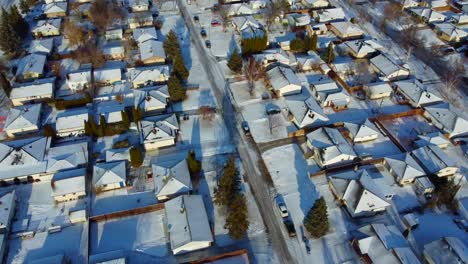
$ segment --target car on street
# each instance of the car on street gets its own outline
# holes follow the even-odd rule
[[[248,125],[247,121],[242,121],[241,125],[242,129],[243,130],[245,135],[249,136],[250,134],[250,129]]]
[[[277,204],[278,208],[280,212],[281,217],[283,218],[287,218],[289,215],[287,208],[285,204],[281,202],[280,202],[278,203]]]
[[[206,40],[205,43],[205,44],[207,48],[211,48],[211,44],[210,40]]]
[[[199,16],[197,15],[194,16],[194,21],[198,22],[199,20]]]
[[[215,19],[211,21],[211,25],[214,27],[217,26],[221,26],[221,24],[217,19],[216,21]]]
[[[284,224],[287,230],[289,237],[296,237],[296,231],[294,225],[292,221],[288,219],[284,221]]]
[[[200,33],[202,37],[206,37],[207,35],[206,31],[203,27],[200,32]]]

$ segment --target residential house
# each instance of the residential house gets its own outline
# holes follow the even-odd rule
[[[372,69],[386,80],[394,81],[399,80],[407,79],[409,77],[410,73],[409,69],[405,68],[406,67],[401,66],[391,59],[385,55],[381,54],[371,59],[370,60],[370,65]]]
[[[423,256],[425,262],[430,264],[453,263],[468,263],[468,249],[464,242],[459,239],[455,237],[443,237],[442,239],[436,240],[424,245]]]
[[[291,13],[286,15],[287,20],[289,25],[292,30],[299,28],[304,28],[311,23],[311,18],[309,14],[305,13],[306,14],[298,13]]]
[[[169,96],[167,84],[162,86],[137,89],[133,90],[134,98],[134,107],[138,107],[146,113],[151,112],[165,112],[166,108],[169,101]]]
[[[87,165],[88,161],[88,142],[72,142],[55,146],[50,148],[46,156],[47,160],[47,167],[46,171],[47,175],[47,179],[50,180],[53,174],[57,172],[62,171],[79,168],[83,168]]]
[[[137,12],[148,11],[150,7],[149,1],[147,0],[129,0],[128,3],[129,6],[132,12]]]
[[[405,264],[403,263],[419,264],[421,263],[408,242],[395,225],[375,224],[371,224],[360,228],[352,233],[353,238],[351,244],[352,246],[360,257],[365,263],[398,263]]]
[[[51,2],[53,3],[45,4],[42,7],[42,11],[44,15],[48,18],[65,17],[67,14],[67,2]]]
[[[153,27],[145,27],[143,28],[137,28],[133,30],[133,39],[138,43],[142,43],[148,40],[154,39],[152,40],[158,40],[156,29]]]
[[[140,12],[136,13],[132,13],[128,14],[127,23],[129,28],[132,29],[140,28],[145,27],[153,27],[153,24],[154,20],[151,12]]]
[[[362,124],[358,124],[350,122],[345,122],[344,124],[347,129],[349,132],[349,136],[352,140],[353,143],[361,143],[376,140],[380,134],[378,130],[372,122],[368,119],[363,123]]]
[[[419,147],[421,147],[429,145],[435,145],[442,149],[446,149],[449,145],[451,145],[450,141],[442,134],[439,132],[433,132],[431,133],[418,135],[417,140],[414,141],[414,144]]]
[[[256,28],[258,29],[263,28],[263,25],[257,20],[252,16],[240,16],[236,17],[233,17],[231,21],[232,25],[237,32],[239,33],[245,29],[251,26]]]
[[[352,218],[371,216],[384,211],[390,206],[389,200],[393,199],[393,194],[389,190],[380,188],[366,170],[362,170],[354,173],[352,172],[348,172],[344,175],[338,175],[330,177],[329,186],[332,192],[345,206]]]
[[[326,24],[324,23],[316,23],[318,24],[311,25],[307,25],[306,28],[307,35],[310,37],[314,35],[323,35],[327,33],[328,32],[328,28]]]
[[[152,39],[151,39],[139,44],[140,57],[141,61],[145,64],[164,64],[166,59],[166,54],[163,47],[163,42]]]
[[[93,186],[96,192],[107,191],[126,187],[126,180],[127,176],[126,167],[126,161],[116,161],[118,162],[113,162],[99,163],[95,164],[93,170],[93,178],[92,180]]]
[[[202,197],[199,195],[182,195],[166,202],[165,205],[166,216],[171,248],[173,254],[176,255],[210,247],[213,242],[213,237]]]
[[[125,101],[126,97],[132,100],[133,93],[131,85],[131,83],[127,82],[123,82],[125,83],[116,83],[111,85],[105,86],[97,87],[94,95],[94,102],[109,101]]]
[[[417,149],[412,151],[412,155],[422,166],[425,169],[426,173],[436,175],[439,177],[444,177],[454,175],[458,170],[456,163],[441,149],[437,146],[433,145],[429,145]]]
[[[94,115],[95,120],[99,125],[100,123],[100,117],[103,116],[106,123],[107,124],[112,124],[121,123],[123,120],[123,115],[126,115],[125,109],[126,105],[118,101],[102,101],[104,102],[99,102],[95,104],[94,105],[94,111],[95,117]]]
[[[400,154],[392,156],[386,157],[384,159],[383,164],[390,174],[395,177],[395,181],[402,185],[406,184],[413,183],[417,178],[427,176],[423,169],[409,153],[403,153],[405,154]]]
[[[331,107],[339,109],[342,108],[346,108],[350,101],[350,97],[348,93],[340,87],[331,79],[328,76],[320,74],[316,74],[308,77],[308,80],[312,88],[315,97],[322,107]]]
[[[353,163],[357,156],[353,149],[340,132],[336,129],[324,127],[322,127],[306,135],[307,139],[307,145],[309,149],[313,151],[313,157],[316,161],[320,167],[330,167]]]
[[[313,52],[308,52],[308,54],[306,55],[298,55],[297,58],[297,62],[302,70],[303,71],[310,71],[317,70],[326,75],[331,70],[329,66],[323,61],[317,53]]]
[[[326,0],[303,0],[301,1],[306,7],[311,8],[324,8],[329,6],[330,5],[328,1]]]
[[[457,211],[460,216],[462,216],[465,221],[468,221],[468,186],[467,184],[463,184],[458,190],[455,196],[455,199],[457,203]]]
[[[105,34],[105,38],[107,41],[116,40],[122,40],[123,38],[123,31],[122,27],[118,26],[117,27],[113,27],[106,30]]]
[[[295,94],[300,93],[302,89],[301,83],[299,79],[295,73],[289,68],[281,66],[277,66],[267,71],[267,75],[269,78],[273,91],[277,94],[281,96]]]
[[[414,191],[419,195],[423,195],[427,198],[430,199],[432,196],[433,191],[434,193],[435,187],[431,181],[430,182],[429,177],[425,176],[426,177],[417,177],[414,182],[413,187]]]
[[[253,9],[249,4],[245,3],[235,3],[226,6],[227,8],[227,15],[230,16],[238,16],[253,15],[257,13],[258,11]]]
[[[315,11],[312,11],[312,15],[315,20],[320,23],[328,23],[340,21],[344,21],[346,16],[343,9],[341,8],[330,8],[328,9],[323,9]]]
[[[67,73],[66,78],[66,82],[69,89],[76,92],[77,91],[87,90],[91,85],[92,80],[91,70],[81,70],[79,71]]]
[[[32,28],[32,33],[34,37],[39,38],[51,36],[59,36],[61,31],[61,25],[62,19],[60,18],[53,18],[55,19],[42,20],[38,21],[36,26]]]
[[[430,120],[435,126],[447,134],[449,138],[453,138],[460,137],[468,135],[468,121],[451,110],[449,104],[443,103],[439,104],[427,106],[425,108],[424,116]]]
[[[330,31],[331,31],[339,38],[343,40],[356,39],[362,38],[364,36],[364,32],[358,27],[350,22],[346,21],[342,21],[344,22],[336,22],[330,23]]]
[[[10,99],[14,107],[15,106],[20,106],[26,104],[31,104],[37,102],[46,102],[54,98],[55,82],[55,77],[51,78],[37,79],[32,82],[13,85],[12,91],[10,93]]]
[[[24,57],[19,60],[17,67],[17,71],[16,76],[22,80],[30,80],[39,78],[43,76],[45,71],[44,70],[46,66],[47,57],[44,55],[34,53]]]
[[[28,51],[30,54],[35,53],[43,54],[46,55],[50,55],[52,52],[54,44],[54,39],[52,38],[47,38],[43,39],[40,39],[32,40],[29,48]]]
[[[107,60],[123,60],[125,57],[125,49],[122,44],[118,43],[114,43],[112,44],[106,45],[102,48],[103,54]]]
[[[14,137],[20,135],[37,132],[40,127],[40,123],[41,111],[42,109],[41,104],[34,104],[28,105],[20,106],[16,108],[11,108],[8,115],[3,128],[8,137]]]
[[[360,39],[358,40],[353,40],[344,42],[344,44],[348,51],[353,57],[358,59],[370,57],[374,55],[378,52],[373,46],[372,43],[365,40]]]
[[[241,37],[241,39],[250,39],[259,38],[263,38],[266,34],[265,30],[263,28],[259,28],[249,25],[241,31],[240,35]]]
[[[71,170],[57,173],[53,176],[51,181],[52,191],[51,195],[56,203],[76,200],[84,198],[86,196],[86,192],[85,188],[86,184],[85,182],[86,176],[86,168],[80,168],[82,169]]]
[[[157,162],[156,164],[152,164],[152,170],[154,183],[155,187],[154,191],[158,201],[162,201],[167,200],[182,194],[187,194],[192,190],[192,186],[188,164],[186,159],[178,159],[176,160],[171,160],[163,162]]]
[[[287,109],[291,117],[291,121],[300,129],[302,128],[316,126],[325,124],[330,120],[327,116],[323,111],[322,107],[318,105],[314,98],[310,95],[306,89],[300,94],[283,97],[287,106]]]
[[[133,88],[138,88],[150,85],[154,85],[156,83],[164,83],[169,79],[170,75],[170,70],[168,65],[159,65],[155,66],[144,67],[134,68],[128,68],[128,76],[129,80],[132,84]]]
[[[468,32],[450,23],[437,23],[439,24],[435,24],[434,30],[441,39],[446,41],[449,42],[458,43],[463,41],[467,39],[468,37]]]
[[[443,100],[432,92],[427,91],[427,88],[420,82],[416,79],[412,80],[406,80],[394,82],[393,84],[401,94],[402,94],[408,99],[410,104],[414,107],[421,107],[442,102]]]
[[[410,8],[408,9],[410,13],[417,17],[426,23],[432,24],[435,23],[441,23],[445,21],[447,19],[445,15],[429,8],[425,7],[413,7],[415,8]]]
[[[392,87],[386,82],[377,82],[375,83],[365,84],[363,89],[369,99],[373,100],[386,98],[391,96],[393,91]]]
[[[179,131],[179,125],[176,117],[174,114],[155,116],[140,121],[140,142],[144,147],[146,151],[154,150],[162,147],[171,146],[175,145],[176,141]]]
[[[11,227],[11,223],[13,219],[15,212],[17,199],[15,190],[8,192],[4,193],[0,198],[0,254],[0,258],[5,259],[8,248],[7,246],[8,240],[8,235]]]
[[[101,86],[104,85],[110,85],[121,81],[122,79],[122,73],[120,68],[102,68],[98,69],[94,69],[94,82]]]
[[[65,110],[57,114],[56,123],[55,127],[57,136],[62,137],[74,137],[81,136],[85,134],[85,127],[84,123],[88,121],[89,117],[89,110],[85,107],[81,107],[83,108],[78,108]]]
[[[256,59],[255,60],[260,62],[266,67],[277,64],[283,66],[287,66],[291,67],[296,65],[297,63],[295,56],[293,54],[289,54],[283,50],[281,49],[267,49],[269,50],[265,50],[261,53],[255,54],[252,56]]]

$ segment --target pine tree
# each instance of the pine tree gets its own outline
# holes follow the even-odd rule
[[[189,76],[189,72],[185,66],[181,55],[179,54],[175,56],[173,60],[173,74],[174,74],[180,79],[178,80],[185,81]]]
[[[237,48],[235,48],[229,59],[227,66],[229,67],[229,69],[237,74],[243,73],[242,72],[243,66],[242,58]]]
[[[9,17],[10,22],[20,38],[24,39],[29,31],[29,25],[21,15],[16,5],[12,5],[10,8]]]
[[[122,110],[121,113],[122,118],[122,122],[125,128],[128,129],[130,126],[130,121],[128,115],[125,111]]]
[[[334,50],[333,43],[329,42],[331,43],[329,44],[326,52],[322,55],[322,59],[327,63],[332,63],[335,59],[335,55]]]
[[[290,43],[290,49],[295,52],[304,52],[305,48],[306,50],[305,41],[299,38],[295,38],[297,39],[293,39]]]
[[[320,197],[317,201],[316,199],[314,206],[310,210],[304,220],[304,225],[307,230],[313,237],[317,238],[321,237],[327,233],[329,229],[329,226],[327,210],[327,206],[323,197]]]
[[[201,170],[201,162],[198,160],[197,159],[194,151],[192,150],[190,151],[189,151],[187,159],[189,170],[191,174],[198,174]]]
[[[316,51],[317,49],[318,38],[317,34],[314,34],[312,37],[310,50]]]
[[[165,52],[169,58],[174,59],[174,57],[181,54],[181,53],[177,37],[174,31],[172,29],[166,36],[166,38],[163,44],[163,47]]]
[[[231,156],[228,160],[226,165],[223,170],[223,172],[218,182],[218,185],[216,190],[214,199],[214,203],[218,205],[228,205],[240,190],[240,185],[241,183],[239,177],[239,173],[236,166],[235,161],[235,157]]]
[[[21,46],[21,40],[17,34],[15,29],[10,18],[10,14],[2,7],[0,29],[0,48],[6,53],[13,55],[17,55]]]
[[[93,130],[91,126],[90,122],[89,122],[85,120],[84,121],[84,134],[88,136],[93,136]]]
[[[5,73],[4,72],[0,72],[0,85],[3,90],[4,90],[5,94],[9,97],[12,89],[11,86],[10,82],[8,81]]]
[[[169,97],[172,102],[177,102],[185,100],[187,96],[186,93],[186,89],[182,86],[181,82],[177,76],[173,75],[172,74],[168,81],[168,87]]]
[[[50,137],[55,138],[56,134],[54,130],[51,125],[48,124],[44,126],[44,136],[46,137]]]
[[[228,229],[230,236],[234,239],[238,240],[243,238],[249,226],[247,205],[245,197],[243,194],[237,193],[233,198],[229,206],[229,209],[224,228]]]
[[[135,146],[130,149],[130,160],[131,166],[136,168],[141,166],[143,162],[143,157],[140,148]]]
[[[29,12],[30,8],[26,0],[20,0],[19,5],[19,7],[21,11],[21,13],[26,14]]]

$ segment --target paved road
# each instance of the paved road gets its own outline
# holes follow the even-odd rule
[[[264,221],[268,229],[271,240],[279,259],[283,263],[291,263],[295,262],[289,252],[284,234],[282,229],[283,225],[281,221],[273,212],[273,197],[271,197],[268,183],[264,179],[258,167],[258,163],[261,157],[256,148],[250,140],[246,138],[242,132],[238,123],[241,118],[239,114],[235,112],[229,94],[229,83],[225,78],[223,73],[217,61],[212,55],[208,53],[198,31],[194,25],[191,15],[187,9],[183,0],[177,0],[179,8],[190,32],[191,37],[200,59],[200,63],[204,66],[206,73],[214,92],[218,105],[222,107],[222,114],[229,132],[232,143],[236,145],[245,170],[247,173],[246,177],[254,195]]]

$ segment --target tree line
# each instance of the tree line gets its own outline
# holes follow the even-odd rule
[[[189,72],[185,66],[184,63],[180,46],[175,32],[171,30],[167,35],[163,45],[164,50],[167,56],[172,62],[172,70],[171,75],[168,81],[168,89],[170,100],[174,102],[177,102],[185,100],[187,96],[186,94],[186,90],[183,86],[189,76]]]
[[[85,119],[84,124],[85,134],[89,136],[98,136],[96,137],[111,136],[121,134],[129,130],[130,126],[130,121],[128,115],[125,111],[121,111],[122,121],[116,123],[108,124],[105,119],[104,115],[99,115],[99,125],[95,120],[93,115],[90,115],[87,121]]]
[[[23,41],[27,35],[29,31],[29,25],[22,16],[18,10],[17,5],[12,5],[8,10],[3,7],[1,11],[0,32],[0,49],[4,52],[9,56],[16,57],[20,55],[22,51],[21,45]]]

